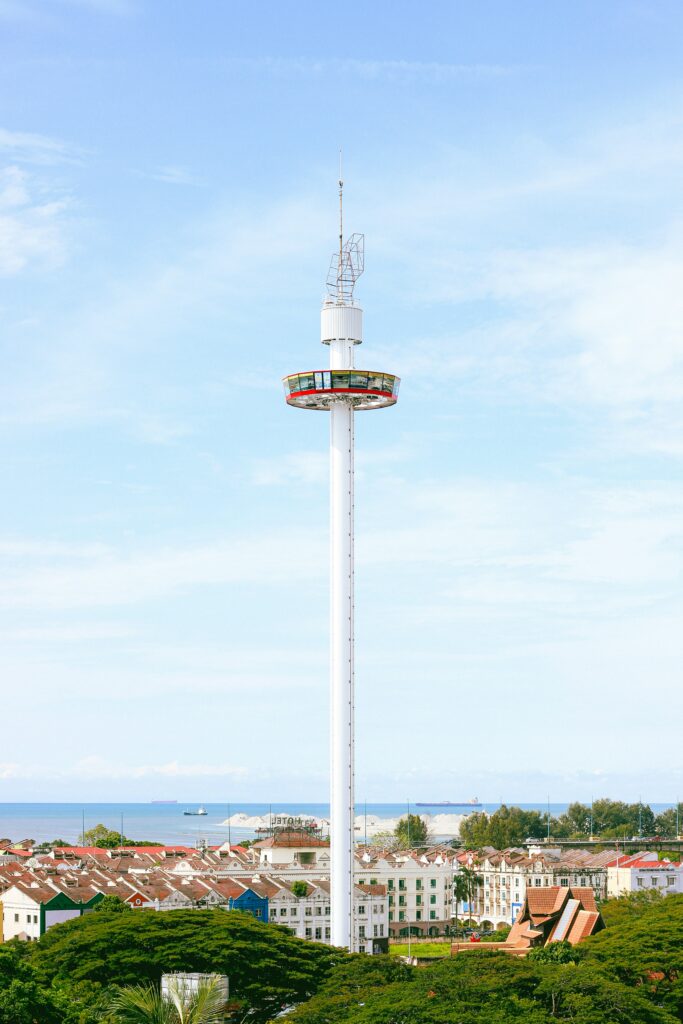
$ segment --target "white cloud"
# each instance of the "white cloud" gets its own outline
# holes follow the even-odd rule
[[[204,183],[187,168],[175,165],[165,165],[153,171],[145,172],[139,172],[142,176],[165,184],[198,186]]]
[[[277,75],[336,76],[355,77],[368,80],[417,80],[439,82],[462,79],[474,80],[505,77],[525,70],[522,66],[479,63],[455,63],[428,61],[385,59],[323,58],[316,59],[308,58],[257,57],[228,59],[228,64],[233,67],[252,69],[262,73],[269,73]]]
[[[170,778],[174,779],[193,778],[228,777],[239,778],[247,775],[247,771],[244,767],[221,763],[182,763],[174,760],[163,763],[126,766],[112,763],[96,755],[82,759],[71,767],[64,770],[63,774],[68,777],[87,779],[125,779],[129,780],[151,778]]]
[[[0,171],[0,275],[13,276],[29,267],[54,267],[64,262],[66,251],[66,230],[65,213],[68,204],[63,200],[50,199],[46,200],[36,198],[33,184],[25,172],[15,165]]]
[[[79,151],[60,140],[40,134],[20,131],[13,131],[0,127],[0,151],[6,151],[13,161],[40,164],[50,164],[66,162],[70,163],[79,162]]]
[[[47,559],[40,565],[9,567],[0,583],[0,606],[7,608],[64,608],[126,605],[159,599],[190,588],[256,582],[268,586],[296,579],[301,580],[320,577],[326,564],[327,548],[323,535],[316,537],[304,532],[283,530],[270,535],[235,538],[231,541],[177,549],[169,548],[123,554],[109,549],[98,555],[81,554],[74,560]],[[299,555],[301,549],[308,551],[309,559],[303,565]]]
[[[74,764],[59,767],[42,765],[34,762],[29,764],[11,763],[0,763],[0,780],[23,779],[39,779],[50,778],[56,780],[130,780],[156,779],[236,778],[244,778],[247,774],[245,767],[222,763],[183,763],[174,760],[155,764],[125,765],[110,762],[98,756],[85,757]]]

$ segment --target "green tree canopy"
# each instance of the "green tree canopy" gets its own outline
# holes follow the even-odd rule
[[[117,913],[126,912],[132,912],[132,907],[119,896],[114,894],[105,894],[101,901],[94,907],[95,912]]]
[[[677,831],[683,829],[683,804],[679,803],[677,806],[666,810],[657,815],[654,822],[654,830],[656,834],[669,838],[677,835]]]
[[[157,842],[146,840],[134,840],[127,837],[119,831],[109,829],[104,825],[100,823],[91,829],[86,831],[83,837],[84,841],[84,845],[106,849],[110,849],[129,846],[146,846],[151,847],[163,845]],[[57,845],[69,845],[60,841]]]
[[[427,825],[420,816],[413,814],[409,814],[399,820],[394,833],[400,849],[406,849],[426,846],[429,842],[429,831]]]
[[[469,849],[480,849],[486,846],[492,846],[499,850],[522,844],[528,837],[541,838],[547,833],[547,821],[541,813],[503,804],[500,808],[490,815],[485,812],[476,812],[467,816],[460,825],[460,842]]]
[[[653,1004],[638,991],[614,981],[594,966],[585,964],[532,963],[489,950],[468,951],[429,967],[407,969],[409,973],[393,975],[374,958],[366,979],[346,964],[336,968],[326,980],[319,993],[287,1017],[292,1024],[467,1024],[554,1024],[559,1021],[588,1024],[675,1024],[676,1018],[669,1012]]]
[[[0,1024],[34,1024],[39,1021],[43,1024],[59,1024],[62,1018],[50,992],[45,990],[40,986],[36,974],[27,957],[28,945],[16,941],[12,941],[0,946]]]
[[[601,908],[608,928],[584,942],[579,948],[583,960],[599,966],[620,981],[643,990],[655,1001],[668,1007],[683,1019],[683,990],[679,984],[683,974],[683,895],[658,896],[638,893],[622,898],[609,901]]]
[[[305,999],[315,992],[332,965],[348,954],[330,947],[297,939],[284,928],[259,922],[251,915],[220,910],[177,910],[172,912],[94,913],[53,927],[36,943],[31,945],[31,960],[38,979],[44,986],[72,987],[89,982],[88,999],[93,1002],[103,991],[116,987],[159,982],[162,973],[180,971],[225,974],[230,978],[231,999],[235,998],[255,1022],[265,1021],[282,1007]]]

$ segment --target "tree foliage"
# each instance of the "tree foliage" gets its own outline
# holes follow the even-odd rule
[[[659,835],[670,837],[676,834],[676,809],[666,810],[656,817],[649,805],[640,803],[631,804],[602,798],[589,805],[579,802],[572,802],[561,816],[549,818],[551,838],[564,838],[581,839],[593,835],[607,840],[626,837]],[[490,846],[501,849],[522,844],[528,838],[544,839],[548,833],[548,816],[541,812],[503,805],[491,815],[483,811],[467,815],[460,827],[460,842],[471,850]],[[683,825],[683,805],[679,805],[679,824]]]
[[[547,824],[545,818],[537,811],[524,810],[518,807],[509,807],[504,804],[490,816],[485,812],[476,812],[467,816],[460,825],[460,842],[469,849],[480,849],[486,846],[492,846],[499,850],[522,844],[528,837],[541,838],[547,833]]]
[[[347,964],[336,968],[328,978],[317,995],[289,1015],[290,1024],[520,1024],[555,1024],[559,1021],[588,1024],[675,1024],[675,1016],[650,1002],[641,992],[614,981],[591,964],[535,963],[514,958],[502,953],[476,949],[427,967],[407,969],[407,974],[394,976],[374,958],[366,980]]]
[[[132,907],[119,896],[114,894],[105,894],[102,899],[94,908],[95,912],[115,913],[128,912],[132,912]]]
[[[34,1024],[38,1021],[42,1024],[58,1024],[62,1019],[60,1012],[50,992],[45,990],[39,983],[36,974],[27,957],[28,947],[15,940],[0,946],[0,1024]]]
[[[45,985],[73,986],[84,981],[94,986],[98,999],[104,990],[143,983],[158,984],[162,973],[180,971],[225,974],[230,978],[231,993],[254,1021],[264,1021],[281,1007],[307,998],[316,990],[332,964],[345,955],[334,948],[297,939],[283,928],[262,923],[247,914],[217,910],[176,910],[171,912],[95,913],[52,927],[31,949],[31,960],[39,980]]]
[[[426,846],[429,841],[429,833],[428,826],[419,815],[409,814],[400,819],[396,826],[394,833],[400,849],[407,849]]]
[[[121,832],[107,828],[104,824],[99,823],[91,829],[86,831],[83,836],[84,845],[88,846],[92,846],[104,849],[111,849],[129,846],[157,846],[161,844],[147,840],[140,840],[138,841],[130,839]]]

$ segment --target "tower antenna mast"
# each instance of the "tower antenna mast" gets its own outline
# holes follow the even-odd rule
[[[339,178],[338,182],[339,190],[339,248],[338,271],[338,280],[337,301],[341,304],[343,300],[341,288],[343,259],[343,186],[342,161],[342,150],[340,147],[339,154]]]
[[[354,285],[364,269],[364,237],[355,233],[343,242],[343,182],[340,150],[339,187],[339,250],[333,254],[327,279],[327,295],[321,311],[321,342],[330,348],[330,368],[291,374],[283,379],[286,403],[297,408],[330,411],[330,826],[331,944],[354,951],[353,902],[353,878],[355,841],[354,762],[354,412],[386,407],[396,404],[400,381],[394,374],[354,369],[354,350],[362,341],[362,310],[354,299]]]

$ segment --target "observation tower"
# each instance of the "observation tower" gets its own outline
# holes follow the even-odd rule
[[[354,300],[354,287],[364,268],[364,235],[355,233],[343,242],[343,180],[339,177],[339,248],[332,258],[327,279],[327,294],[321,312],[321,341],[330,351],[330,368],[290,374],[283,381],[287,403],[300,409],[330,412],[330,534],[331,572],[330,589],[331,787],[330,798],[331,878],[331,940],[334,945],[353,950],[354,744],[354,411],[380,409],[396,404],[400,380],[390,373],[354,368],[354,348],[362,343],[362,310]]]

